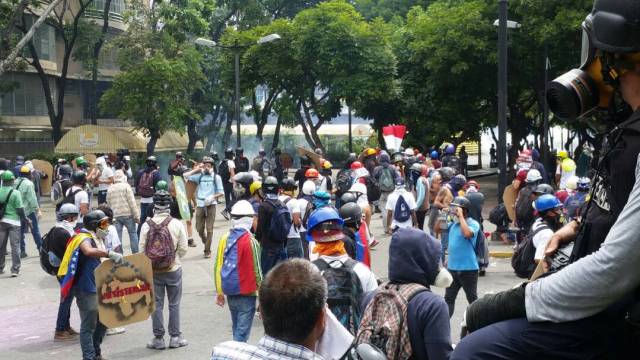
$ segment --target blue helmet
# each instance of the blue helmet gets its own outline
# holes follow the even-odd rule
[[[437,151],[436,150],[432,150],[430,154],[430,158],[433,159],[437,160],[439,155]]]
[[[452,144],[448,144],[445,149],[445,154],[454,154],[455,152],[455,146]]]
[[[586,177],[580,177],[577,183],[577,190],[580,191],[584,192],[589,191],[590,187],[590,179]]]
[[[330,221],[342,227],[344,223],[343,219],[339,215],[337,210],[332,207],[326,206],[320,208],[313,211],[309,217],[307,224],[307,232],[306,237],[308,241],[313,241],[311,234],[312,230],[319,225],[326,222]]]
[[[539,197],[535,201],[533,205],[535,210],[539,212],[543,212],[554,209],[561,208],[563,205],[556,196],[549,194],[544,194]]]

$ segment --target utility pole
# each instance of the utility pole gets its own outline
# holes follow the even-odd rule
[[[548,135],[549,131],[549,109],[548,104],[546,100],[547,87],[548,79],[548,72],[550,68],[550,64],[548,54],[548,44],[545,44],[545,51],[544,49],[545,57],[544,84],[544,93],[542,98],[544,102],[543,113],[543,135],[542,139],[543,143],[542,147],[543,163],[546,168],[549,158],[549,149],[550,151]]]
[[[236,141],[237,147],[241,147],[241,130],[240,107],[240,48],[237,40],[236,39],[234,52],[235,68],[235,85],[234,108],[234,112],[236,119],[236,134],[237,138]]]
[[[349,105],[348,108],[348,145],[349,153],[351,153],[353,152],[352,143],[352,122],[351,109]]]
[[[506,115],[507,105],[507,12],[508,0],[498,0],[499,6],[498,52],[498,134],[499,142],[497,151],[499,172],[498,195],[498,201],[501,203],[507,180],[507,156],[506,141],[507,119]]]

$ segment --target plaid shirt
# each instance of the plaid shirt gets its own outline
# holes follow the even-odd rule
[[[285,360],[292,359],[317,360],[324,360],[324,358],[303,346],[282,341],[265,335],[256,346],[240,342],[230,341],[222,343],[215,347],[210,360],[242,360],[265,359],[281,359]]]

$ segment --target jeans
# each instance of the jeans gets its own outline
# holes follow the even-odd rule
[[[305,259],[309,259],[309,243],[307,240],[306,236],[307,232],[306,231],[304,232],[300,232],[300,237],[302,245],[303,251],[303,255]]]
[[[31,232],[38,250],[40,249],[42,242],[41,234],[40,232],[38,220],[36,213],[35,212],[27,216],[32,224]],[[25,222],[21,221],[20,249],[24,253],[26,250],[25,235],[28,230],[28,228]]]
[[[140,206],[141,215],[140,216],[140,225],[137,229],[137,233],[138,237],[139,237],[142,224],[144,224],[148,216],[149,210],[153,208],[154,204],[152,203],[141,203]]]
[[[138,253],[139,249],[139,238],[137,232],[135,220],[133,217],[116,217],[114,223],[119,238],[122,244],[124,243],[122,233],[123,235],[123,227],[126,227],[127,231],[129,235],[130,245],[132,254]]]
[[[107,329],[99,320],[98,315],[98,302],[96,293],[88,293],[74,289],[76,298],[76,302],[79,309],[81,321],[80,336],[80,343],[82,351],[82,356],[83,360],[94,360],[101,355],[101,344]]]
[[[479,275],[477,270],[459,271],[449,270],[453,278],[453,282],[445,291],[445,301],[448,305],[450,318],[453,315],[455,306],[455,301],[461,287],[463,288],[468,302],[470,304],[477,299],[477,284]]]
[[[154,336],[159,337],[163,337],[165,333],[163,315],[165,291],[168,299],[169,317],[168,332],[171,337],[176,337],[181,335],[180,326],[180,304],[182,293],[182,268],[171,272],[154,273],[154,284],[156,309],[152,315],[152,324]]]
[[[287,258],[302,258],[304,257],[304,253],[302,243],[302,242],[299,236],[294,238],[290,237],[287,239],[287,243],[286,250]]]
[[[446,258],[446,252],[448,248],[448,241],[449,233],[448,229],[446,230],[441,230],[441,260],[444,265]]]
[[[386,205],[388,197],[390,193],[388,192],[381,192],[381,195],[379,201],[379,207],[381,211],[382,214],[382,218],[383,228],[385,232],[387,228],[387,212]]]
[[[416,210],[416,214],[418,226],[421,230],[423,230],[428,234],[430,234],[428,227],[425,231],[424,227],[427,210]]]
[[[105,203],[106,203],[107,194],[107,190],[97,191],[97,197],[98,205]]]
[[[212,242],[213,230],[215,220],[216,212],[216,205],[210,205],[207,207],[197,207],[195,212],[196,220],[196,229],[204,245],[204,254],[211,254],[211,246]]]
[[[71,292],[64,300],[61,296],[58,312],[56,324],[56,331],[64,331],[70,329],[70,317],[71,307],[73,300],[74,296],[73,292]],[[59,279],[60,284],[62,281],[62,279]]]
[[[9,243],[11,247],[12,266],[10,271],[13,273],[19,273],[21,264],[20,239],[20,226],[13,225],[2,222],[0,222],[0,270],[4,270],[5,262],[5,256],[7,253],[7,244]]]
[[[261,268],[263,276],[266,276],[269,271],[276,265],[280,262],[287,259],[287,255],[284,247],[269,247],[263,246],[261,249]]]
[[[237,295],[235,296],[227,296],[227,301],[232,319],[232,323],[233,341],[246,342],[249,338],[253,320],[256,310],[256,296],[251,296]]]
[[[223,183],[223,187],[225,199],[225,210],[230,211],[234,201],[233,196],[233,184],[227,181]]]

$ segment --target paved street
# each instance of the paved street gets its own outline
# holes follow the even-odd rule
[[[41,271],[32,238],[28,235],[27,253],[31,256],[24,260],[20,277],[11,279],[8,274],[0,275],[0,351],[3,359],[17,360],[38,358],[67,359],[79,358],[81,353],[78,341],[56,343],[52,341],[58,304],[59,286],[55,279]],[[129,326],[125,334],[106,337],[103,347],[103,353],[107,359],[137,359],[141,358],[164,359],[186,358],[195,359],[204,359],[209,357],[213,345],[231,338],[231,325],[228,308],[219,308],[215,303],[212,273],[213,259],[204,259],[202,255],[203,248],[200,242],[197,248],[189,248],[189,252],[183,262],[184,284],[181,311],[181,321],[183,334],[190,344],[185,348],[160,351],[148,350],[144,346],[152,337],[151,320]],[[479,295],[508,288],[519,282],[512,273],[508,259],[493,259],[485,277],[479,279]],[[382,237],[382,242],[372,253],[373,270],[380,278],[387,278],[388,237]],[[458,340],[461,317],[466,304],[464,293],[460,291],[455,313],[451,323],[454,341]],[[53,224],[53,207],[45,205],[42,229],[45,233]],[[255,342],[263,333],[260,321],[256,317],[250,341]],[[229,224],[219,215],[215,227],[215,240]],[[77,307],[74,302],[72,309],[72,325],[77,331],[80,327]],[[373,230],[375,234],[382,234],[380,214],[376,214],[373,220]],[[491,251],[509,251],[508,247],[491,244]],[[124,235],[125,253],[129,253],[128,238]],[[487,214],[495,202],[489,201],[484,210]],[[444,294],[444,289],[433,289],[437,294]],[[493,190],[486,188],[488,198]],[[485,223],[486,227],[492,231],[491,224]]]

